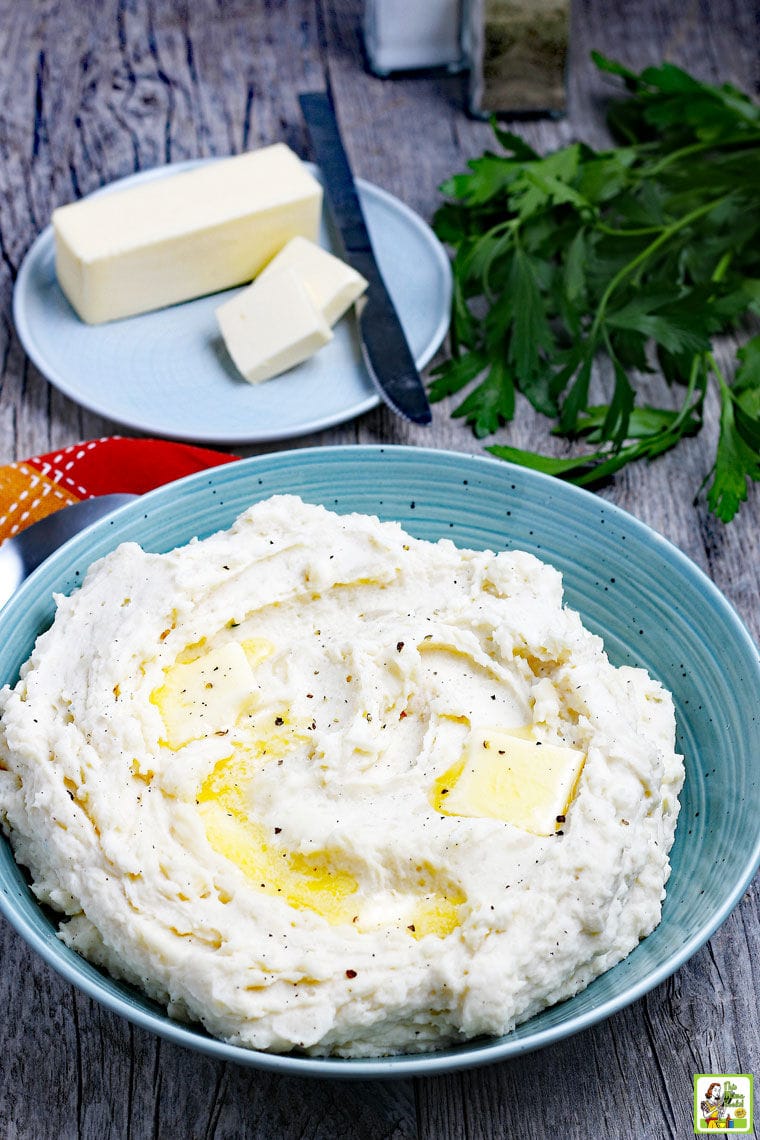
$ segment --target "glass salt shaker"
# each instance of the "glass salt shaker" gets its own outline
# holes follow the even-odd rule
[[[452,71],[460,70],[464,65],[461,37],[463,0],[364,0],[364,37],[369,67],[374,74],[385,77],[395,72],[446,67]]]

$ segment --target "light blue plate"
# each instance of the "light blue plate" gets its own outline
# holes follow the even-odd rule
[[[446,537],[471,548],[523,548],[554,564],[564,575],[567,601],[604,640],[614,663],[643,665],[673,692],[687,776],[672,859],[673,868],[660,926],[624,961],[571,1000],[551,1008],[502,1039],[480,1039],[462,1047],[421,1056],[355,1061],[269,1055],[230,1046],[174,1021],[134,990],[115,982],[59,943],[49,916],[36,903],[6,844],[0,848],[0,907],[23,936],[62,975],[113,1010],[163,1036],[216,1057],[292,1074],[339,1077],[423,1075],[488,1063],[545,1046],[596,1023],[643,995],[679,967],[708,939],[742,897],[760,862],[760,659],[743,625],[710,580],[675,548],[627,514],[592,495],[548,477],[487,458],[420,449],[369,447],[302,449],[254,458],[195,475],[147,495],[68,543],[29,579],[0,615],[0,680],[14,682],[37,637],[53,616],[52,592],[75,588],[90,563],[127,538],[160,552],[227,526],[250,503],[278,492],[295,493],[342,513],[357,510],[400,521],[413,535],[430,540]]]
[[[68,397],[92,411],[147,434],[200,442],[240,444],[290,438],[321,430],[359,415],[376,406],[380,400],[363,364],[355,319],[349,314],[335,325],[333,340],[308,361],[272,381],[254,386],[241,379],[228,355],[217,326],[215,308],[240,290],[231,290],[131,318],[93,327],[81,322],[64,296],[55,277],[53,232],[49,225],[32,245],[23,262],[15,286],[13,308],[16,329],[27,354],[47,379]],[[424,368],[441,343],[448,327],[451,299],[451,273],[448,257],[430,228],[401,201],[376,186],[358,180],[359,193],[379,263],[419,369]],[[109,185],[99,194],[166,177],[204,163],[192,160],[142,172]],[[339,252],[325,212],[319,241],[324,247]]]

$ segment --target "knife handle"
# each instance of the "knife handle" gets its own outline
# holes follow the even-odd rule
[[[299,95],[299,102],[312,139],[318,165],[324,172],[330,187],[330,205],[347,254],[373,250],[348,158],[344,149],[337,122],[333,103],[329,93],[313,92]]]

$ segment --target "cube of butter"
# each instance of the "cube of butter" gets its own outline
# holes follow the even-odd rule
[[[275,145],[205,165],[195,169],[78,201],[55,210],[52,219],[56,248],[56,270],[60,287],[80,317],[88,323],[96,324],[152,310],[247,282],[295,235],[317,238],[323,193],[319,183],[286,144]]]
[[[461,774],[446,796],[445,814],[499,819],[534,834],[544,836],[552,835],[558,829],[574,795],[585,759],[585,753],[569,747],[544,744],[503,729],[472,729]]]
[[[368,286],[367,280],[352,267],[320,246],[300,235],[291,239],[260,274],[258,280],[262,281],[270,274],[285,268],[291,269],[296,272],[305,285],[315,306],[319,309],[329,325],[334,325],[352,304],[364,293]]]
[[[216,314],[227,349],[241,375],[251,383],[258,383],[281,373],[302,362],[331,340],[333,335],[323,316],[315,306],[299,276],[289,268],[259,278],[216,310]]]

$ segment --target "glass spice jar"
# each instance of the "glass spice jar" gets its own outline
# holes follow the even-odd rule
[[[440,68],[444,67],[452,71],[460,70],[465,64],[461,41],[463,0],[365,0],[363,29],[365,46],[369,68],[376,75],[386,77],[394,72]]]
[[[558,116],[564,112],[566,103],[565,72],[569,38],[570,0],[466,0],[463,24],[463,43],[470,67],[468,110],[473,116],[487,118],[493,113],[515,118]]]

